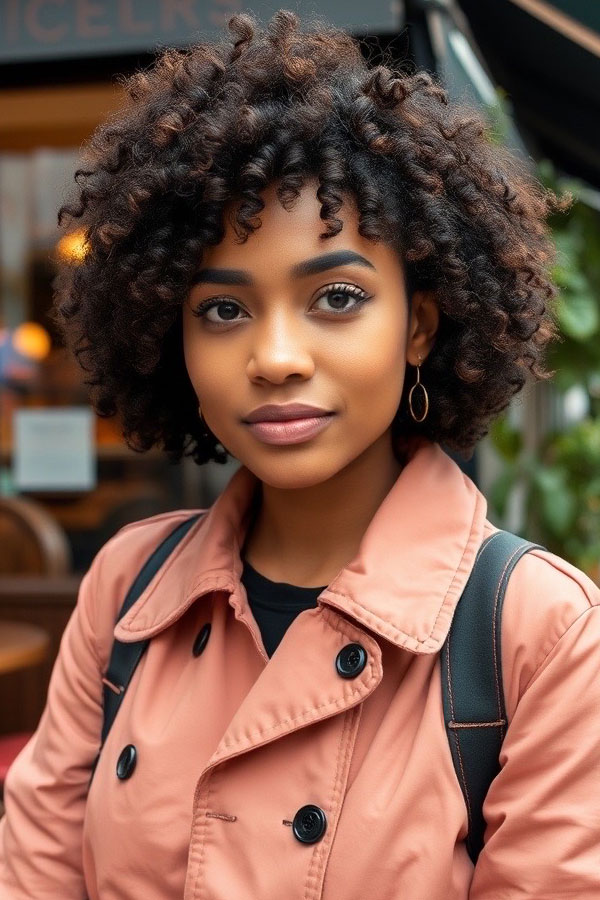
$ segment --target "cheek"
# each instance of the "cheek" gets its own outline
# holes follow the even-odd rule
[[[232,365],[224,365],[223,355],[213,356],[209,353],[199,354],[191,354],[186,361],[187,370],[193,387],[197,396],[204,402],[205,408],[211,407],[213,416],[220,408],[225,412],[228,398],[235,397],[240,387],[240,379]]]
[[[346,346],[339,362],[340,375],[346,388],[356,400],[374,407],[373,414],[378,409],[397,408],[402,391],[406,361],[405,350],[405,330],[401,321],[389,321],[375,322],[352,340],[351,345]]]
[[[209,342],[201,340],[199,335],[195,333],[198,328],[198,324],[194,318],[187,324],[184,318],[183,347],[184,361],[191,382],[197,395],[207,400],[209,396],[216,390],[223,392],[223,386],[227,384],[227,375],[230,368],[224,365],[223,352]]]

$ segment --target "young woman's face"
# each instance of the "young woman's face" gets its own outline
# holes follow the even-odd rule
[[[263,194],[266,205],[260,216],[262,224],[243,244],[236,243],[235,233],[227,221],[225,236],[219,245],[205,249],[197,280],[183,306],[183,335],[186,366],[208,427],[229,452],[268,485],[283,488],[308,487],[327,480],[379,442],[387,441],[391,450],[390,426],[402,397],[409,327],[411,362],[427,355],[426,339],[409,323],[402,265],[396,252],[383,242],[373,242],[357,233],[358,215],[351,199],[337,213],[345,225],[334,238],[318,238],[324,227],[314,181],[310,181],[290,211],[281,207],[272,184]],[[250,426],[245,420],[258,406],[295,403],[312,405],[330,414],[314,423],[316,432],[283,426]],[[194,314],[203,303],[201,317]]]

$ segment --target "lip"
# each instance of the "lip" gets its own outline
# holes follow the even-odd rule
[[[256,438],[267,444],[279,445],[300,443],[310,439],[328,427],[336,413],[330,413],[323,415],[300,418],[289,420],[248,422],[248,427]]]
[[[289,421],[327,416],[331,415],[332,411],[321,408],[311,405],[300,403],[292,403],[284,405],[270,404],[261,406],[255,409],[242,420],[246,423],[273,422]]]

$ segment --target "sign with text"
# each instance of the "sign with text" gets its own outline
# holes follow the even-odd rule
[[[242,0],[0,0],[0,63],[101,55],[116,55],[139,52],[154,52],[163,46],[181,46],[227,34],[226,24],[231,15],[249,9],[263,25],[280,8],[290,9],[298,13],[301,19],[315,13],[332,24],[356,34],[389,32],[400,28],[399,0],[372,0],[367,4],[362,0],[295,0],[289,3],[278,0],[255,0],[249,4]]]
[[[94,414],[89,407],[55,407],[51,408],[23,408],[15,411],[13,422],[13,479],[15,487],[20,490],[48,490],[71,491],[92,490],[96,484],[96,463],[94,445]]]

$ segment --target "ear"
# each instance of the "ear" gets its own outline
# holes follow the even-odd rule
[[[421,356],[421,363],[425,360],[434,344],[439,324],[439,308],[434,290],[419,290],[412,293],[411,310],[407,333],[406,360],[412,365],[416,366]]]

